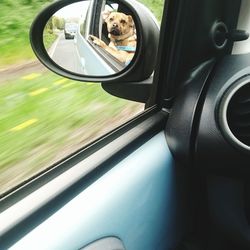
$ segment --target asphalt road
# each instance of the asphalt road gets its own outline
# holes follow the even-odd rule
[[[50,50],[50,54],[54,62],[55,62],[60,66],[72,72],[74,72],[80,74],[84,74],[80,64],[79,59],[74,41],[74,39],[65,39],[64,34],[60,34],[51,51]]]

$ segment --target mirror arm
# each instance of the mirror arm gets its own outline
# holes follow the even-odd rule
[[[137,102],[146,103],[150,97],[150,93],[153,81],[153,77],[151,75],[151,77],[145,80],[138,82],[115,82],[117,83],[109,82],[102,82],[101,84],[103,89],[110,94],[117,97]]]

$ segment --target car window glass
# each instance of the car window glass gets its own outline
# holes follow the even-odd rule
[[[102,89],[100,83],[79,82],[64,78],[49,71],[37,60],[30,47],[29,40],[29,28],[34,18],[41,9],[53,1],[43,0],[37,1],[21,0],[6,0],[1,3],[0,14],[0,75],[0,184],[0,194],[7,191],[76,151],[92,141],[131,119],[144,110],[144,104],[121,99],[110,95]],[[46,36],[46,46],[51,47],[56,40],[56,36],[50,32],[51,25],[57,25],[58,29],[62,28],[60,20],[51,20],[48,24]],[[163,1],[158,0],[153,3],[149,2],[145,4],[159,17],[159,9],[162,9]],[[119,5],[111,3],[104,7],[117,9]],[[82,35],[86,33],[84,22],[80,28]],[[76,29],[73,22],[67,26],[72,30]]]

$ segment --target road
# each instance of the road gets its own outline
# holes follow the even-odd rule
[[[75,48],[74,40],[72,39],[66,40],[63,33],[60,33],[58,39],[51,48],[48,52],[52,57],[55,62],[61,66],[69,70],[80,74],[84,74],[82,69],[80,67],[80,63],[78,63],[78,59],[77,52]],[[3,84],[9,81],[14,79],[19,78],[31,72],[43,72],[47,70],[46,67],[37,60],[31,60],[24,63],[6,67],[7,68],[0,69],[0,84]]]
[[[53,60],[55,62],[62,67],[72,72],[74,72],[80,74],[84,74],[83,70],[79,61],[79,57],[77,53],[76,47],[74,41],[74,39],[65,39],[63,33],[61,33],[56,41],[50,50],[49,54]]]

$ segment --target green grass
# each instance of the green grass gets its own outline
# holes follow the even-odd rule
[[[143,3],[146,7],[150,9],[151,11],[155,16],[159,23],[161,22],[163,11],[164,0],[139,0],[139,2]]]
[[[31,24],[38,12],[43,9],[44,6],[49,4],[52,0],[38,0],[34,1],[30,0],[1,0],[0,13],[0,56],[0,69],[4,68],[8,65],[20,63],[35,58],[34,54],[30,46],[29,39],[29,32]]]
[[[44,33],[43,34],[43,40],[45,48],[48,50],[55,41],[58,36],[55,34],[51,32],[50,33],[48,29],[45,29]]]
[[[5,170],[18,166],[18,170],[14,170],[17,177],[20,170],[20,180],[49,165],[53,160],[57,160],[55,156],[66,150],[68,154],[71,148],[79,148],[89,141],[119,125],[128,119],[127,114],[131,115],[136,114],[138,110],[142,110],[142,105],[113,97],[104,91],[98,83],[93,84],[76,82],[61,78],[51,73],[47,72],[33,80],[19,79],[0,86],[0,114],[0,180],[1,186],[0,191],[10,180],[3,175]],[[37,120],[36,122],[20,130],[15,130],[17,126],[33,119]]]

